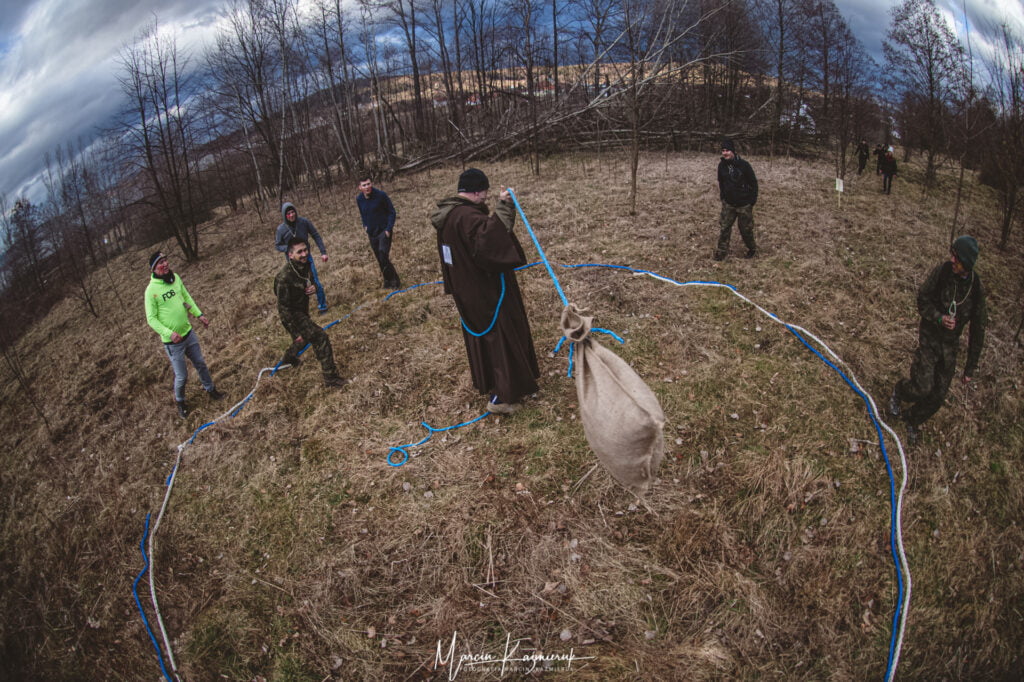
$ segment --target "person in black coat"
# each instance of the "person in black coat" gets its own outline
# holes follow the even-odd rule
[[[898,174],[897,168],[897,164],[892,147],[889,147],[885,155],[882,159],[880,165],[880,171],[883,177],[883,192],[887,194],[891,194],[892,181],[893,177]]]
[[[858,175],[861,175],[865,168],[870,155],[870,151],[867,142],[862,139],[856,149],[856,153],[858,161]]]
[[[740,234],[747,248],[745,258],[751,258],[756,255],[756,246],[753,229],[752,209],[758,198],[758,186],[757,179],[750,164],[736,155],[733,140],[726,138],[722,142],[721,157],[717,172],[721,200],[720,233],[714,259],[723,260],[728,253],[733,224],[738,218]]]

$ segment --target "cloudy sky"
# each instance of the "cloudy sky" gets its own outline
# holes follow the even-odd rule
[[[219,15],[228,0],[8,0],[3,0],[0,13],[0,194],[10,200],[27,192],[34,197],[33,182],[42,170],[44,154],[62,144],[92,141],[98,127],[107,124],[123,105],[116,78],[118,51],[158,15],[161,26],[176,31],[179,46],[196,51],[212,40]],[[889,24],[889,10],[897,0],[837,0],[838,7],[869,52],[881,60],[881,44]],[[973,36],[1006,20],[1024,34],[1024,0],[967,0]],[[963,23],[963,0],[938,0],[959,23]]]

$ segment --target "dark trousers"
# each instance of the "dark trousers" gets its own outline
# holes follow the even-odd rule
[[[400,278],[389,258],[391,243],[391,238],[387,236],[383,231],[378,236],[369,236],[370,244],[379,265],[384,281],[384,286],[397,288],[400,287]]]
[[[890,194],[892,186],[893,174],[883,173],[883,190],[886,194]]]
[[[290,317],[289,324],[285,326],[294,340],[297,336],[302,339],[301,343],[295,339],[287,350],[281,362],[291,364],[288,360],[298,358],[298,354],[308,342],[311,346],[321,366],[325,380],[338,377],[338,373],[333,354],[333,350],[328,336],[322,328],[305,315],[295,315]]]
[[[865,168],[869,157],[865,156],[861,156],[863,157],[858,157],[858,172],[857,170],[858,175],[861,175]]]
[[[913,403],[910,407],[903,410],[904,420],[913,427],[923,423],[937,412],[945,401],[956,369],[956,344],[943,343],[922,329],[911,367],[909,379],[903,379],[896,384],[895,391],[897,397],[900,401]]]
[[[723,201],[720,216],[720,233],[716,251],[720,256],[728,253],[733,224],[738,220],[740,233],[744,243],[749,251],[756,251],[756,247],[753,230],[752,205],[735,207]]]

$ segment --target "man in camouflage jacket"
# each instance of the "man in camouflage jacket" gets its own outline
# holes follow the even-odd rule
[[[984,342],[987,319],[985,292],[980,276],[974,270],[979,251],[977,241],[971,236],[961,236],[953,242],[949,260],[934,268],[918,292],[917,303],[921,318],[919,329],[919,342],[910,370],[910,377],[897,382],[890,400],[890,412],[895,416],[902,414],[908,426],[908,441],[913,445],[917,440],[919,426],[936,413],[943,404],[955,372],[959,339],[965,327],[970,326],[967,360],[962,381],[969,382],[977,369]],[[903,402],[913,403],[903,410]]]
[[[302,238],[294,237],[287,242],[287,262],[275,277],[274,288],[278,303],[278,311],[282,324],[292,337],[293,342],[281,360],[281,364],[299,365],[298,354],[307,342],[311,345],[321,366],[326,387],[340,388],[346,381],[339,376],[334,360],[332,347],[329,338],[322,328],[309,318],[309,296],[316,293],[316,287],[311,281],[309,262],[309,247]]]

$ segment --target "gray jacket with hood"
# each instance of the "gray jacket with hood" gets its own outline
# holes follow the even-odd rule
[[[276,230],[275,243],[277,250],[283,253],[287,252],[287,245],[289,240],[294,237],[302,239],[308,244],[311,235],[322,255],[327,253],[322,238],[310,220],[297,215],[296,219],[292,224],[286,220],[279,225]],[[295,208],[297,214],[297,209],[291,202],[285,202],[280,209],[283,218],[290,208]]]

